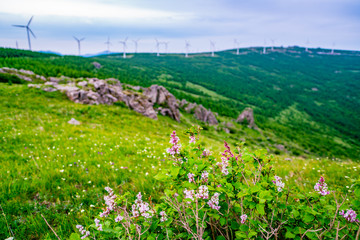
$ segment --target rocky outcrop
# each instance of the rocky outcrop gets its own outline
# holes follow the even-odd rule
[[[217,125],[218,123],[217,118],[216,120],[215,114],[201,105],[197,105],[196,103],[189,103],[185,100],[184,99],[180,101],[179,104],[187,113],[194,113],[195,118],[199,120],[210,124],[211,125]]]
[[[26,81],[31,82],[35,79],[43,81],[47,81],[45,77],[40,75],[36,75],[35,73],[29,70],[20,69],[20,70],[14,68],[2,67],[4,68],[0,68],[0,73],[5,73],[17,76],[19,78]]]
[[[92,62],[93,66],[97,69],[100,69],[102,67],[100,63],[96,62]]]
[[[236,122],[242,123],[246,121],[248,125],[249,128],[258,129],[258,128],[255,123],[254,117],[253,110],[252,108],[246,108],[238,117],[236,120]]]
[[[217,125],[218,123],[218,122],[214,114],[209,110],[208,110],[201,105],[199,105],[195,108],[195,112],[194,114],[195,118],[201,121],[209,123],[211,125]]]
[[[180,122],[180,118],[179,105],[176,98],[165,88],[163,86],[153,85],[143,91],[143,95],[148,97],[151,103],[161,105],[161,109],[160,106],[158,109],[162,115],[167,115],[179,122]]]

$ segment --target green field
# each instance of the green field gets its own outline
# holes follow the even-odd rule
[[[28,88],[25,84],[0,83],[0,192],[1,215],[0,220],[0,239],[6,239],[14,234],[17,239],[56,239],[40,214],[42,214],[62,239],[66,239],[75,231],[75,224],[89,224],[103,206],[104,187],[110,186],[119,193],[129,190],[135,193],[142,190],[157,200],[163,186],[152,177],[169,164],[165,159],[164,153],[169,144],[169,135],[174,129],[185,141],[184,131],[193,125],[203,126],[201,142],[218,157],[223,149],[223,140],[228,141],[232,146],[245,140],[245,146],[251,149],[265,148],[274,155],[277,174],[283,177],[289,185],[297,184],[305,191],[311,190],[321,174],[332,189],[338,188],[345,193],[351,184],[349,179],[358,177],[360,145],[359,141],[360,103],[359,76],[360,56],[309,56],[303,55],[299,58],[287,53],[274,53],[264,56],[253,53],[242,55],[242,59],[234,60],[235,55],[229,52],[218,53],[217,58],[195,57],[185,59],[179,56],[163,56],[159,58],[145,53],[127,60],[112,56],[105,56],[94,58],[65,57],[4,49],[0,49],[0,68],[4,66],[30,70],[45,76],[96,77],[117,77],[121,82],[146,86],[155,83],[164,85],[177,97],[200,103],[219,113],[220,126],[234,118],[247,106],[253,106],[257,125],[262,131],[257,131],[236,123],[229,134],[216,127],[197,122],[192,115],[183,112],[182,123],[160,115],[158,120],[149,119],[119,104],[111,106],[91,106],[72,103],[64,94],[56,92],[50,93]],[[76,126],[66,123],[72,118],[79,120],[82,125]],[[104,67],[97,70],[91,65],[94,60],[100,62]],[[275,144],[284,144],[287,152],[277,151]],[[341,76],[335,75],[334,69],[341,71]],[[311,91],[311,87],[318,87],[318,92]],[[193,64],[186,64],[187,59]]]

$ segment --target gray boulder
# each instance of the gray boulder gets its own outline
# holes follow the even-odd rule
[[[194,114],[196,119],[200,120],[201,121],[209,123],[211,125],[217,125],[218,123],[218,122],[214,114],[209,110],[208,110],[201,105],[199,105],[195,108],[195,112]]]
[[[156,104],[162,105],[164,109],[169,109],[165,111],[162,112],[165,113],[175,120],[179,122],[180,122],[180,117],[179,106],[177,100],[165,87],[156,85],[153,85],[148,88],[144,90],[143,95],[146,96],[153,105]]]
[[[246,108],[238,117],[236,120],[236,122],[242,123],[243,122],[246,120],[249,128],[258,129],[258,128],[255,123],[254,117],[253,110],[252,108]]]

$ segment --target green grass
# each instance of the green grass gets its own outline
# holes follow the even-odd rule
[[[90,217],[99,212],[102,206],[103,187],[110,186],[118,192],[128,190],[135,192],[142,191],[152,196],[155,202],[163,186],[152,178],[158,171],[166,166],[163,153],[168,146],[169,136],[172,130],[176,130],[183,141],[187,141],[182,132],[196,122],[191,114],[184,114],[185,123],[179,123],[167,117],[159,116],[159,120],[152,120],[124,107],[103,105],[95,106],[76,104],[70,101],[61,93],[47,93],[37,89],[28,89],[26,85],[11,85],[0,83],[0,197],[0,203],[6,215],[6,219],[17,239],[56,239],[40,215],[42,213],[61,238],[66,240],[75,229],[76,224],[90,224]],[[301,183],[304,190],[310,190],[321,174],[326,177],[330,189],[339,186],[346,188],[350,183],[346,177],[358,177],[359,164],[349,161],[310,158],[308,159],[292,157],[292,161],[284,160],[288,155],[276,156],[275,166],[279,175],[284,177],[288,185]],[[265,139],[261,134],[236,124],[237,137],[215,130],[212,126],[202,133],[201,142],[211,149],[217,157],[222,149],[222,140],[226,139],[233,146],[241,138],[249,138],[254,144],[247,144],[257,149]],[[4,218],[0,217],[0,239],[11,237]],[[76,126],[66,123],[72,118],[79,120],[82,125]]]

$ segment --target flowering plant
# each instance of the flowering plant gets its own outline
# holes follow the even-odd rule
[[[118,196],[110,187],[105,188],[109,195],[104,197],[106,206],[96,219],[94,224],[87,228],[77,225],[83,239],[89,239],[93,236],[115,237],[119,239],[235,239],[340,239],[346,237],[350,239],[359,239],[360,231],[359,218],[356,213],[360,208],[359,200],[345,201],[352,197],[360,198],[360,181],[352,183],[354,190],[343,196],[326,185],[325,178],[321,176],[319,182],[315,184],[313,193],[301,193],[296,186],[292,187],[286,186],[281,177],[276,175],[272,163],[272,157],[267,155],[265,151],[259,150],[252,153],[245,148],[239,146],[234,150],[224,141],[225,149],[219,158],[204,148],[198,141],[200,129],[194,127],[188,130],[189,138],[188,145],[181,146],[180,140],[175,131],[171,134],[169,147],[167,151],[169,155],[170,167],[157,174],[155,178],[162,183],[165,188],[163,195],[157,203],[152,202],[149,196],[145,199],[142,193],[132,196],[129,192]]]

